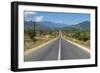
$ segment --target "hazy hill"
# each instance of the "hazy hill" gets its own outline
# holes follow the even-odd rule
[[[35,30],[50,30],[48,31],[53,30],[54,30],[65,27],[66,25],[67,24],[57,23],[47,21],[41,22],[36,22],[28,21],[24,21],[24,24],[25,30],[30,29],[34,29],[34,23],[35,25]]]
[[[46,26],[52,29],[58,28],[62,28],[68,25],[62,23],[58,23],[47,21],[43,21],[45,22],[39,22]]]
[[[48,27],[43,25],[42,23],[29,21],[24,21],[24,28],[25,30],[32,29],[33,31],[35,25],[35,30],[42,30],[43,31],[52,30]]]
[[[83,21],[85,22],[81,22],[77,24],[68,26],[61,29],[64,30],[75,30],[86,31],[90,31],[90,22],[88,21]]]
[[[72,25],[68,25],[60,23],[56,23],[47,21],[43,22],[36,22],[28,21],[24,21],[24,26],[25,30],[30,29],[34,29],[34,24],[35,26],[35,30],[41,30],[45,31],[56,30],[62,29],[63,30],[75,30],[86,31],[90,31],[90,22],[88,21],[81,22],[77,24]]]

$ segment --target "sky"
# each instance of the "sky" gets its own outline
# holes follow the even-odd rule
[[[32,21],[41,22],[48,21],[56,23],[62,23],[68,25],[72,25],[77,24],[84,21],[90,21],[90,14],[82,13],[69,13],[65,12],[67,13],[57,12],[47,12],[33,11],[24,11],[24,20],[27,21]]]

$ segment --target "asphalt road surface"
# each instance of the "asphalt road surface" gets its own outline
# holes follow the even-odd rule
[[[45,46],[40,48],[40,49],[37,50],[32,52],[32,53],[29,54],[24,56],[24,61],[44,61],[59,60],[64,60],[79,59],[86,59],[90,58],[90,53],[87,52],[80,48],[75,45],[72,44],[65,40],[60,36],[59,38],[51,43],[49,43],[49,44]]]

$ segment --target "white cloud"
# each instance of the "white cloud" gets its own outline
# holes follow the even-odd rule
[[[37,12],[31,11],[26,11],[24,12],[25,20],[28,21],[34,21],[38,22],[42,21],[44,17],[42,16],[36,16]]]
[[[25,16],[29,15],[33,15],[37,13],[33,11],[26,11],[24,12]]]
[[[24,13],[25,21],[33,21],[35,18],[34,17],[37,13],[38,12],[30,11],[25,11]]]
[[[42,16],[35,16],[35,21],[38,22],[42,21],[44,17]]]

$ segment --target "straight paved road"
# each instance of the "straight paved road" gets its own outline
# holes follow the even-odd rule
[[[86,59],[90,58],[90,54],[82,49],[78,47],[77,46],[70,43],[63,39],[61,39],[61,60],[71,59],[69,60],[74,59]]]
[[[58,38],[58,39],[47,45],[43,47],[42,47],[39,49],[35,51],[34,51],[31,53],[27,55],[26,54],[24,58],[26,58],[23,60],[28,61],[41,61],[56,60],[66,60],[71,59],[69,60],[74,59],[86,59],[90,58],[90,54],[87,52],[78,47],[77,46],[70,43],[65,40],[61,37]]]
[[[60,40],[55,40],[55,41],[43,47],[42,47],[39,49],[33,52],[32,53],[25,56],[25,61],[42,61],[47,60],[45,61],[50,60],[57,60],[58,55],[59,41]]]

